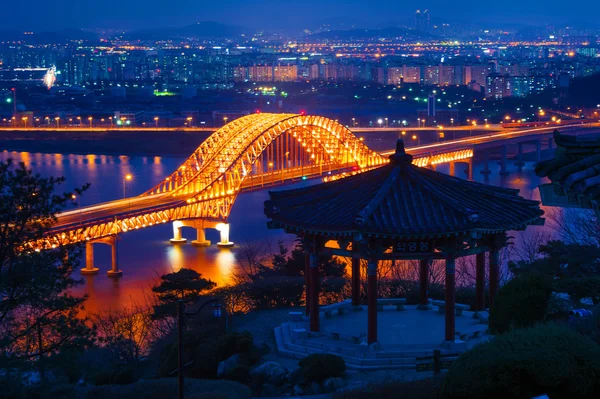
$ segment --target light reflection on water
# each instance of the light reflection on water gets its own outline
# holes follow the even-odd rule
[[[95,245],[96,266],[102,271],[97,276],[85,276],[83,285],[77,288],[77,292],[90,295],[85,307],[93,312],[128,304],[132,301],[142,302],[160,275],[188,267],[196,270],[219,285],[227,284],[235,265],[237,249],[220,249],[216,247],[195,247],[190,244],[171,245],[172,229],[170,223],[130,232],[121,236],[119,243],[119,266],[125,274],[119,279],[108,278],[105,273],[110,267],[110,247],[103,245]],[[43,176],[64,176],[67,182],[61,191],[66,191],[89,182],[92,186],[80,199],[81,206],[123,198],[123,177],[130,172],[134,177],[132,181],[126,183],[125,191],[128,196],[141,194],[158,183],[181,164],[185,158],[177,157],[160,157],[48,154],[0,151],[0,160],[12,159],[21,162]],[[231,226],[231,240],[239,244],[267,240],[274,243],[279,239],[291,243],[295,237],[285,234],[279,230],[268,230],[263,212],[263,203],[268,197],[267,190],[241,194],[237,199],[229,219]],[[537,177],[533,171],[534,163],[528,162],[519,173],[513,163],[509,163],[510,176],[504,177],[499,176],[499,165],[490,161],[491,174],[487,180],[480,172],[484,165],[476,163],[473,176],[477,181],[519,189],[522,197],[539,201],[539,191],[535,188],[545,181]],[[218,241],[218,233],[213,230],[207,230],[207,239],[214,243]],[[195,238],[195,231],[184,228],[183,235],[190,241]],[[548,231],[547,227],[531,226],[527,232]],[[462,173],[465,168],[457,164],[456,171],[458,176],[465,177]],[[438,171],[448,173],[448,165],[439,165]],[[76,277],[81,278],[80,273],[76,271]],[[517,244],[520,236],[515,234]]]

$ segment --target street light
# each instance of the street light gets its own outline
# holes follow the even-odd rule
[[[193,118],[190,116],[185,119],[188,121],[190,127],[194,126],[192,124],[192,122]]]
[[[227,120],[230,119],[226,116],[223,117],[224,123],[225,126],[227,124]]]
[[[28,117],[24,116],[23,118],[22,116],[22,120],[24,124],[24,128],[27,128],[27,123]]]
[[[88,120],[90,125],[90,129],[94,128],[93,127],[92,124],[93,119],[90,115],[90,117],[88,117]]]
[[[56,125],[57,123],[57,128],[59,128],[60,118],[61,117],[55,117]]]
[[[128,174],[125,175],[123,181],[123,195],[125,199],[126,197],[126,182],[132,181],[133,177],[132,175],[128,173]]]
[[[378,123],[380,128],[381,128],[383,121],[381,118],[377,120],[377,124]]]
[[[158,125],[159,117],[158,116],[154,117],[154,119],[156,128],[158,128]]]

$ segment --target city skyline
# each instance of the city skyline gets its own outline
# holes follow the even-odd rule
[[[544,3],[543,7],[535,3],[526,3],[510,0],[503,3],[501,7],[484,3],[473,3],[464,1],[448,2],[437,0],[417,3],[401,4],[387,0],[368,2],[353,0],[343,2],[331,0],[325,1],[308,0],[298,5],[283,4],[273,0],[261,1],[260,7],[240,0],[229,0],[211,4],[182,0],[166,5],[138,0],[106,1],[100,9],[92,0],[84,0],[74,3],[69,0],[56,0],[51,7],[41,0],[31,0],[27,2],[15,2],[6,4],[0,19],[1,30],[29,30],[38,31],[71,28],[94,29],[124,29],[128,30],[183,26],[200,21],[210,21],[243,27],[252,30],[279,31],[294,33],[306,28],[313,29],[326,24],[334,29],[347,28],[378,28],[397,25],[414,25],[414,14],[417,9],[430,9],[432,20],[494,28],[501,26],[543,26],[548,24],[575,25],[579,27],[598,27],[594,16],[600,9],[600,5],[592,3],[585,5],[585,14],[581,16],[581,7],[574,7],[570,4],[553,0]],[[32,13],[32,9],[44,11]]]

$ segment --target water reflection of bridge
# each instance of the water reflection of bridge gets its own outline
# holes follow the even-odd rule
[[[108,275],[119,276],[117,257],[117,236],[126,232],[169,222],[173,223],[173,243],[186,242],[181,233],[182,226],[196,228],[198,238],[191,242],[196,245],[210,245],[205,236],[205,229],[214,228],[220,231],[220,246],[231,246],[227,218],[239,193],[321,176],[326,181],[371,169],[387,163],[387,158],[371,150],[348,129],[332,120],[323,117],[288,114],[253,114],[234,120],[214,133],[196,149],[188,159],[158,185],[140,196],[84,207],[59,214],[57,224],[43,241],[34,244],[36,250],[81,242],[86,242],[86,267],[81,271],[90,275],[99,271],[94,266],[93,243],[103,243],[112,246],[112,267]],[[431,168],[440,163],[470,162],[476,142],[455,142],[441,145],[422,146],[411,150],[417,165]]]

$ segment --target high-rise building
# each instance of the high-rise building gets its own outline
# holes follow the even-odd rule
[[[431,28],[429,11],[427,9],[423,11],[417,10],[415,14],[415,28],[417,31],[426,32],[430,32]]]
[[[438,66],[427,66],[426,68],[425,66],[425,71],[424,84],[427,85],[436,85],[440,84],[440,67]]]
[[[408,66],[404,65],[402,69],[403,69],[403,73],[404,83],[413,83],[420,84],[421,82],[421,68],[417,66]]]
[[[403,75],[403,68],[401,67],[389,67],[387,73],[387,80],[386,84],[391,85],[399,85],[402,83]]]

